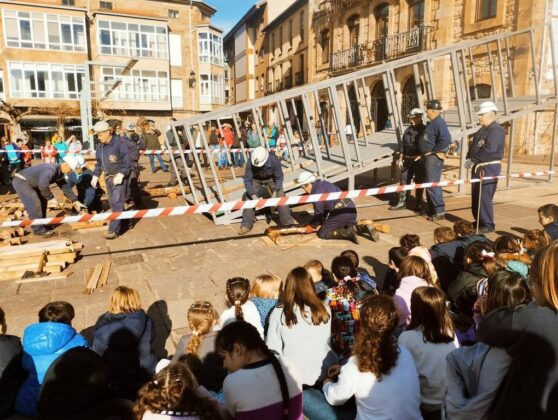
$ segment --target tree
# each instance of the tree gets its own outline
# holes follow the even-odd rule
[[[18,107],[14,105],[8,103],[0,99],[0,111],[7,115],[10,122],[10,137],[15,139],[22,135],[21,125],[21,121],[24,116],[30,114],[36,113],[36,108],[30,107]]]

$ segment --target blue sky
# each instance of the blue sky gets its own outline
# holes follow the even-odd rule
[[[222,28],[225,35],[234,25],[249,9],[258,0],[205,0],[206,3],[217,9],[217,11],[212,18],[212,23],[216,26]]]

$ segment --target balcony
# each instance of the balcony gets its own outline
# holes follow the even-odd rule
[[[422,25],[414,28],[409,31],[383,37],[375,41],[357,45],[348,49],[332,54],[331,67],[332,72],[340,72],[355,67],[369,65],[396,58],[406,55],[420,52],[427,49],[427,36],[431,27]]]

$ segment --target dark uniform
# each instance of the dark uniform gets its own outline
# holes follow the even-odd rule
[[[244,183],[246,191],[243,196],[243,200],[249,200],[254,195],[261,198],[270,198],[270,191],[277,197],[284,197],[283,182],[284,178],[280,161],[275,155],[269,154],[268,159],[262,167],[255,167],[249,159],[245,170],[244,179]],[[280,225],[284,227],[295,223],[288,206],[278,206],[277,210],[279,214],[280,221]],[[251,229],[255,220],[255,209],[243,209],[241,226]]]
[[[189,143],[182,131],[176,131],[180,139],[181,145],[185,151],[184,155],[186,163],[189,168],[193,165],[190,160],[190,154],[186,152],[189,150]],[[180,175],[181,179],[187,179],[187,175],[185,167],[182,159],[180,155],[176,155],[175,158],[176,167]],[[168,129],[166,133],[167,140],[169,145],[171,149],[177,146],[175,137],[172,129]],[[171,175],[168,185],[170,186],[174,186],[178,184],[177,174],[175,170],[170,169]]]
[[[12,184],[15,190],[18,194],[27,212],[30,219],[46,218],[47,201],[53,199],[54,195],[50,189],[51,184],[56,183],[62,190],[64,194],[70,201],[74,202],[78,200],[66,178],[62,172],[59,164],[39,164],[22,170],[15,174]],[[31,227],[35,234],[41,234],[47,232],[47,228],[43,225],[32,226]]]
[[[130,139],[127,134],[121,137],[121,138],[125,143],[128,148],[131,170],[130,175],[127,180],[126,201],[133,199],[135,209],[141,209],[143,206],[141,195],[141,189],[139,185],[140,168],[139,166],[140,150],[145,150],[145,145],[139,136],[135,132]]]
[[[98,213],[103,211],[102,199],[103,191],[100,187],[94,188],[91,185],[91,181],[94,173],[85,167],[80,175],[73,172],[68,175],[67,180],[68,184],[72,187],[76,187],[78,200],[86,206],[89,213],[94,211]]]
[[[105,175],[105,181],[109,198],[109,203],[112,211],[124,211],[126,198],[127,180],[131,171],[131,167],[129,151],[125,141],[114,135],[107,144],[99,142],[96,148],[96,162],[94,170],[94,175],[99,177],[103,171]],[[115,220],[110,223],[108,230],[117,234],[121,234],[121,220]],[[119,173],[124,174],[124,181],[119,185],[115,185],[113,180],[115,175]]]
[[[357,210],[354,203],[351,199],[345,199],[343,200],[322,201],[313,203],[314,215],[310,225],[314,227],[321,225],[318,235],[321,239],[331,239],[333,231],[340,228],[348,228],[357,224]],[[316,180],[312,186],[311,194],[318,194],[338,192],[342,190],[335,185],[327,181]]]
[[[444,120],[439,115],[428,123],[423,135],[420,138],[417,145],[418,151],[423,156],[420,162],[424,176],[423,182],[435,182],[440,181],[444,160],[438,157],[435,153],[440,152],[445,152],[451,143],[451,136]],[[432,188],[428,188],[426,192],[430,215],[445,214],[445,205],[442,190],[439,186]]]
[[[472,168],[472,178],[478,178],[488,176],[500,176],[501,168],[500,162],[504,155],[505,145],[505,130],[495,121],[486,127],[481,127],[474,136],[467,155],[467,159],[470,159],[474,165]],[[472,215],[476,219],[480,204],[479,226],[491,230],[495,229],[493,206],[492,202],[496,190],[498,179],[488,180],[482,182],[482,193],[481,190],[481,183],[476,183],[472,184]]]

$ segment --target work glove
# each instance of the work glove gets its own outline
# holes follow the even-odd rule
[[[99,178],[97,176],[93,176],[91,180],[91,185],[93,188],[97,188]]]
[[[474,166],[474,162],[470,159],[467,159],[464,163],[464,167],[467,169],[469,169],[473,167]]]
[[[259,198],[256,194],[252,194],[250,197],[251,200],[258,200]]]
[[[87,212],[88,209],[87,208],[84,204],[79,201],[74,201],[72,204],[73,208],[79,213],[83,212]]]
[[[57,199],[54,196],[52,199],[48,200],[47,204],[47,208],[61,208],[61,206]]]
[[[305,233],[308,234],[314,233],[316,230],[316,228],[314,226],[310,225],[306,225],[305,228]]]
[[[403,160],[401,159],[400,158],[397,162],[397,168],[401,170],[403,167]]]
[[[124,177],[125,176],[121,173],[117,173],[114,177],[113,180],[113,184],[116,185],[121,185],[123,181]]]

